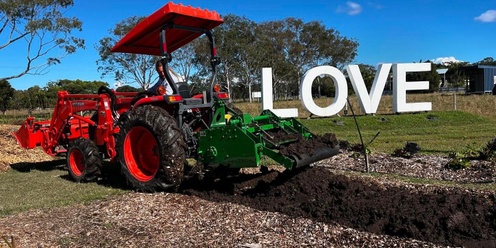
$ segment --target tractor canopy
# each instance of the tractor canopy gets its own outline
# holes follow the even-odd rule
[[[217,12],[169,2],[161,8],[140,22],[119,41],[111,50],[111,52],[117,52],[152,55],[160,56],[166,53],[171,53],[175,50],[187,44],[203,34],[197,30],[210,30],[224,22]],[[178,29],[172,29],[165,34],[165,37],[161,37],[163,29],[168,26],[174,26],[183,27]]]

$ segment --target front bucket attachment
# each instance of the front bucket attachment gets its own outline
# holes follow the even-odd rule
[[[18,145],[22,147],[27,149],[31,149],[42,144],[44,138],[42,130],[46,129],[49,125],[50,121],[46,121],[34,122],[34,117],[28,117],[21,126],[18,131],[14,132],[14,135],[17,141]]]

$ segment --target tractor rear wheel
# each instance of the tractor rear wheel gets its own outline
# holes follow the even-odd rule
[[[187,148],[183,134],[176,121],[167,111],[159,107],[148,105],[144,105],[136,108],[121,116],[119,121],[120,127],[120,131],[117,138],[117,151],[122,171],[130,185],[140,191],[152,192],[158,190],[177,190],[183,179],[184,175],[184,166],[186,162],[186,157],[185,152]]]
[[[77,182],[87,182],[96,180],[100,173],[100,169],[102,164],[102,158],[99,153],[99,151],[95,144],[91,140],[80,138],[73,141],[68,151],[66,160],[69,173],[73,179]]]

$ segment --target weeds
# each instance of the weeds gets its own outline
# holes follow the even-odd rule
[[[469,162],[472,160],[481,159],[486,160],[487,156],[483,154],[491,154],[495,153],[493,148],[491,153],[487,148],[481,149],[477,144],[473,143],[466,146],[459,152],[453,152],[448,155],[451,159],[445,167],[449,169],[455,170],[464,169],[470,167],[471,163]],[[494,138],[492,142],[494,143]]]
[[[449,169],[456,170],[464,169],[470,167],[470,161],[464,154],[457,152],[452,152],[454,153],[450,153],[449,156],[452,159],[446,164],[445,168]]]

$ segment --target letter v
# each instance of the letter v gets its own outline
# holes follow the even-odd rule
[[[390,71],[392,66],[389,62],[385,64],[379,64],[376,75],[375,74],[373,85],[372,84],[370,95],[368,94],[367,89],[358,65],[349,65],[346,67],[351,83],[356,94],[357,94],[362,111],[367,114],[372,114],[376,113]]]

